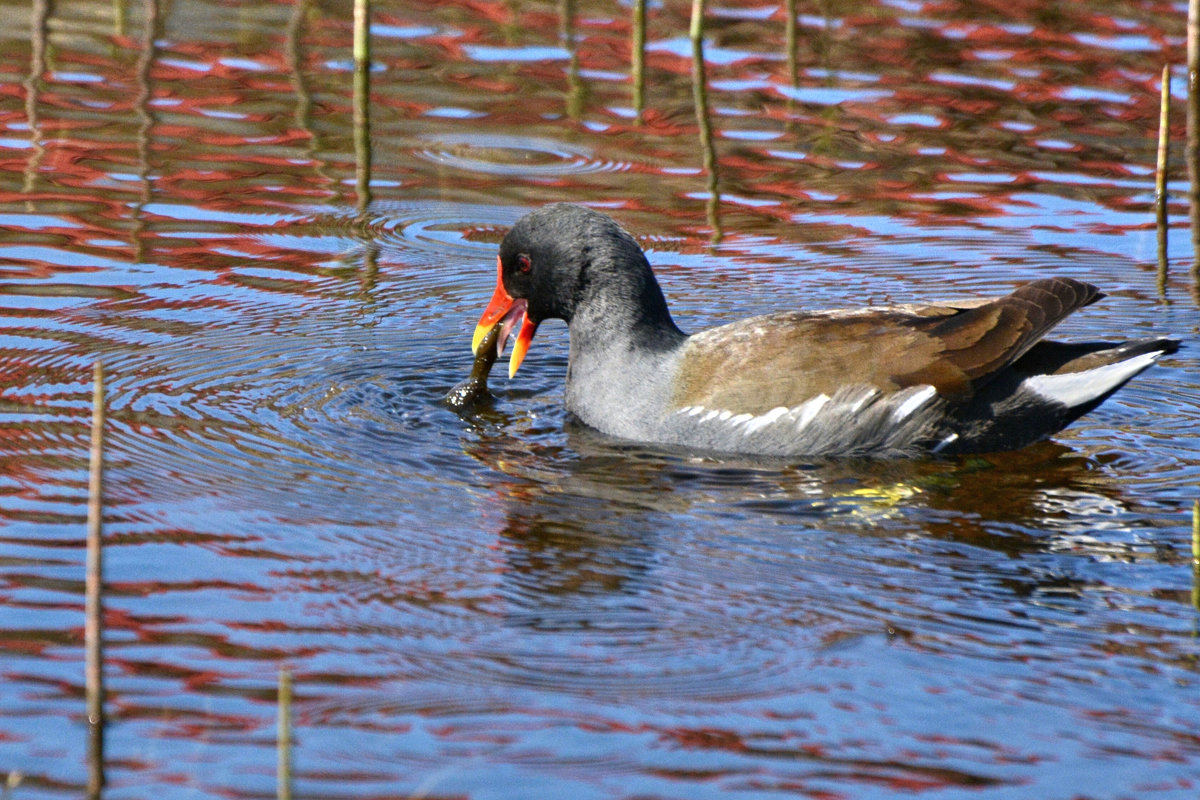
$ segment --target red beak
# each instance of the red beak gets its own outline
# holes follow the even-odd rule
[[[502,278],[502,267],[498,256],[497,261],[497,283],[495,291],[477,326],[473,339],[472,348],[473,352],[478,351],[479,343],[497,323],[503,324],[497,342],[497,356],[502,355],[506,342],[514,327],[521,325],[510,356],[509,373],[510,378],[514,376],[526,354],[538,325],[529,319],[526,312],[527,304],[524,299],[514,300],[504,288]]]

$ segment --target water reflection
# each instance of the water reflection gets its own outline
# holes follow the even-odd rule
[[[641,626],[657,624],[640,599],[654,562],[655,532],[670,520],[655,519],[641,510],[620,512],[613,517],[603,501],[576,495],[568,489],[564,494],[531,497],[528,491],[505,492],[505,523],[498,536],[509,583],[505,590],[513,605],[505,617],[509,623],[549,630],[564,628],[610,629],[615,625],[637,627],[640,611]],[[596,597],[623,595],[628,607],[610,598],[599,607],[594,604]],[[600,524],[605,520],[618,524]]]
[[[1186,546],[1200,454],[1195,356],[1185,350],[1055,442],[1006,456],[924,463],[764,463],[626,446],[573,426],[561,409],[566,336],[547,325],[518,382],[493,381],[495,400],[464,420],[439,401],[470,369],[469,333],[492,285],[496,243],[526,209],[556,199],[604,206],[641,238],[688,330],[789,304],[824,307],[989,294],[1053,270],[1102,283],[1111,300],[1067,334],[1105,338],[1141,329],[1193,336],[1194,308],[1156,296],[1151,178],[1161,61],[1181,48],[1179,8],[1101,3],[995,9],[870,2],[798,6],[790,27],[778,3],[706,8],[704,38],[689,38],[690,6],[648,4],[642,106],[631,95],[631,7],[548,1],[518,7],[436,2],[374,5],[371,73],[354,77],[350,13],[302,0],[281,6],[46,4],[10,8],[0,83],[16,101],[0,107],[0,373],[0,672],[0,773],[26,776],[14,795],[79,796],[86,788],[81,629],[88,372],[99,354],[111,370],[108,632],[111,790],[258,798],[274,791],[280,668],[296,676],[293,755],[298,792],[321,795],[565,795],[902,794],[914,788],[1019,787],[1034,794],[1131,794],[1184,784],[1195,761],[1195,581]],[[1176,301],[1195,285],[1184,269],[1171,269],[1162,292]],[[1168,267],[1194,262],[1184,237],[1171,237]],[[1187,187],[1167,183],[1168,208],[1178,216]]]
[[[573,585],[583,595],[600,586],[619,593],[654,558],[642,555],[681,520],[709,516],[736,525],[749,512],[786,526],[818,521],[837,535],[903,537],[915,534],[987,549],[1010,556],[1068,551],[1098,558],[1175,560],[1177,554],[1143,528],[1147,522],[1119,478],[1096,461],[1050,441],[1017,452],[933,462],[845,461],[792,464],[771,460],[672,453],[638,445],[614,443],[576,423],[563,447],[527,449],[520,439],[492,434],[464,446],[491,471],[518,479],[494,485],[508,511],[502,536],[563,558],[556,565],[563,572],[538,581],[553,596]],[[636,571],[607,582],[599,576],[621,572],[602,568],[613,559]],[[556,568],[544,555],[537,560],[539,576]],[[501,412],[490,411],[490,424],[511,425]],[[961,513],[964,508],[987,509],[987,516]],[[597,568],[599,574],[588,579],[574,573]],[[576,559],[572,547],[580,548],[585,555]]]
[[[41,86],[41,79],[46,70],[46,49],[47,25],[49,18],[49,0],[34,0],[31,7],[32,15],[30,26],[30,68],[24,84],[25,94],[25,117],[29,128],[31,149],[29,158],[25,166],[23,193],[29,194],[35,190],[35,181],[45,155],[39,112],[39,98]]]

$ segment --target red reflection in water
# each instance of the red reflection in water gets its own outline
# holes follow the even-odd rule
[[[1103,417],[1078,456],[1056,446],[978,464],[788,469],[731,466],[594,445],[565,431],[557,396],[562,347],[476,420],[463,421],[435,407],[460,366],[447,354],[486,285],[505,211],[564,198],[608,207],[659,252],[685,301],[732,312],[756,279],[777,295],[775,264],[812,266],[813,294],[845,280],[856,293],[885,294],[892,276],[952,289],[991,263],[1091,267],[1105,241],[1123,279],[1110,328],[1167,326],[1137,302],[1146,263],[1126,238],[1148,227],[1159,64],[1183,60],[1176,4],[923,3],[917,11],[874,2],[840,3],[827,21],[805,10],[797,87],[790,86],[780,4],[755,1],[712,11],[709,78],[727,245],[711,245],[685,36],[687,4],[652,9],[646,117],[631,119],[628,8],[583,4],[569,59],[558,5],[426,1],[378,8],[371,92],[372,206],[359,211],[348,14],[312,5],[163,6],[152,21],[107,2],[49,11],[42,65],[26,30],[7,33],[0,73],[0,316],[0,657],[8,691],[0,702],[0,769],[22,768],[41,794],[76,796],[78,699],[79,579],[88,369],[97,356],[111,363],[113,395],[107,632],[118,782],[244,798],[271,794],[276,672],[294,669],[303,794],[401,796],[471,796],[495,774],[542,795],[791,792],[822,798],[1019,785],[1052,796],[1068,771],[1122,781],[1137,764],[1180,768],[1112,791],[1185,791],[1200,749],[1189,694],[1188,600],[1177,501],[1195,487],[1194,391],[1137,394],[1129,410],[1166,428],[1138,435]],[[977,722],[962,734],[896,700],[906,690]],[[568,155],[504,146],[514,137],[561,143]],[[1161,697],[1175,697],[1181,719],[1161,721]],[[1100,684],[1129,697],[1104,707]],[[460,213],[412,211],[442,200]]]

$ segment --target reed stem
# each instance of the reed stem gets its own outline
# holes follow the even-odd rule
[[[93,399],[89,469],[89,487],[86,544],[85,597],[85,684],[86,710],[89,727],[89,776],[88,797],[98,797],[100,788],[104,784],[103,761],[104,694],[103,673],[102,616],[103,561],[102,556],[103,458],[105,420],[105,378],[102,362],[96,361],[93,370]]]
[[[358,62],[354,72],[353,120],[353,131],[356,163],[355,178],[357,197],[357,208],[360,214],[365,213],[372,200],[371,181],[373,155],[370,134],[370,109],[369,105],[370,87],[370,71],[365,62]]]
[[[277,752],[277,800],[292,800],[292,721],[291,717],[292,695],[292,677],[289,670],[284,669],[279,672],[277,700],[278,705]]]
[[[1171,84],[1170,64],[1163,66],[1161,77],[1160,111],[1155,190],[1155,204],[1157,235],[1158,263],[1157,286],[1159,297],[1165,300],[1168,268],[1168,221],[1167,172],[1169,145],[1170,94]]]
[[[797,48],[798,32],[798,15],[797,0],[786,0],[785,7],[787,17],[785,31],[785,47],[787,51],[787,58],[790,86],[797,87],[799,83],[799,69]]]
[[[13,770],[7,774],[2,790],[0,790],[0,800],[10,800],[13,792],[23,781],[24,775],[20,770]]]
[[[1192,602],[1194,607],[1200,612],[1200,499],[1193,503],[1192,516],[1192,559],[1193,575]]]
[[[1200,500],[1196,500],[1193,505],[1192,526],[1192,556],[1194,566],[1200,568]]]
[[[362,68],[368,68],[371,56],[370,47],[370,0],[355,0],[354,7],[353,57],[357,67]]]
[[[634,0],[633,36],[631,60],[631,67],[633,83],[633,100],[636,124],[641,124],[643,120],[645,97],[645,54],[646,32],[646,0]]]
[[[1189,218],[1193,247],[1193,264],[1191,272],[1194,283],[1193,291],[1200,301],[1200,0],[1189,0],[1187,24],[1187,136],[1185,156],[1189,181]]]

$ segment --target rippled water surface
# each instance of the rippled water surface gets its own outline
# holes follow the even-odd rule
[[[266,797],[276,792],[276,685],[282,670],[294,676],[292,791],[304,797],[634,798],[780,797],[1193,798],[1200,796],[1200,623],[1190,551],[1190,507],[1200,493],[1200,364],[1183,177],[1173,178],[1168,281],[1159,295],[1151,204],[1160,66],[1183,60],[1183,2],[800,2],[795,61],[788,63],[785,6],[768,2],[710,3],[705,52],[717,170],[714,198],[694,111],[687,3],[650,4],[644,120],[637,122],[629,72],[632,7],[616,2],[376,2],[369,94],[356,104],[347,4],[35,1],[0,3],[0,590],[0,778],[11,775],[14,799],[81,797],[87,782],[82,646],[84,540],[91,363],[102,358],[110,376],[106,556],[107,797]],[[607,440],[569,421],[561,405],[566,329],[544,324],[517,380],[493,375],[494,400],[461,417],[439,401],[470,369],[469,335],[494,286],[496,243],[526,209],[563,199],[607,209],[642,240],[685,330],[772,309],[984,296],[1051,273],[1095,281],[1110,295],[1062,326],[1074,338],[1171,335],[1187,345],[1053,441],[1009,455],[914,463],[760,463],[658,451]]]

